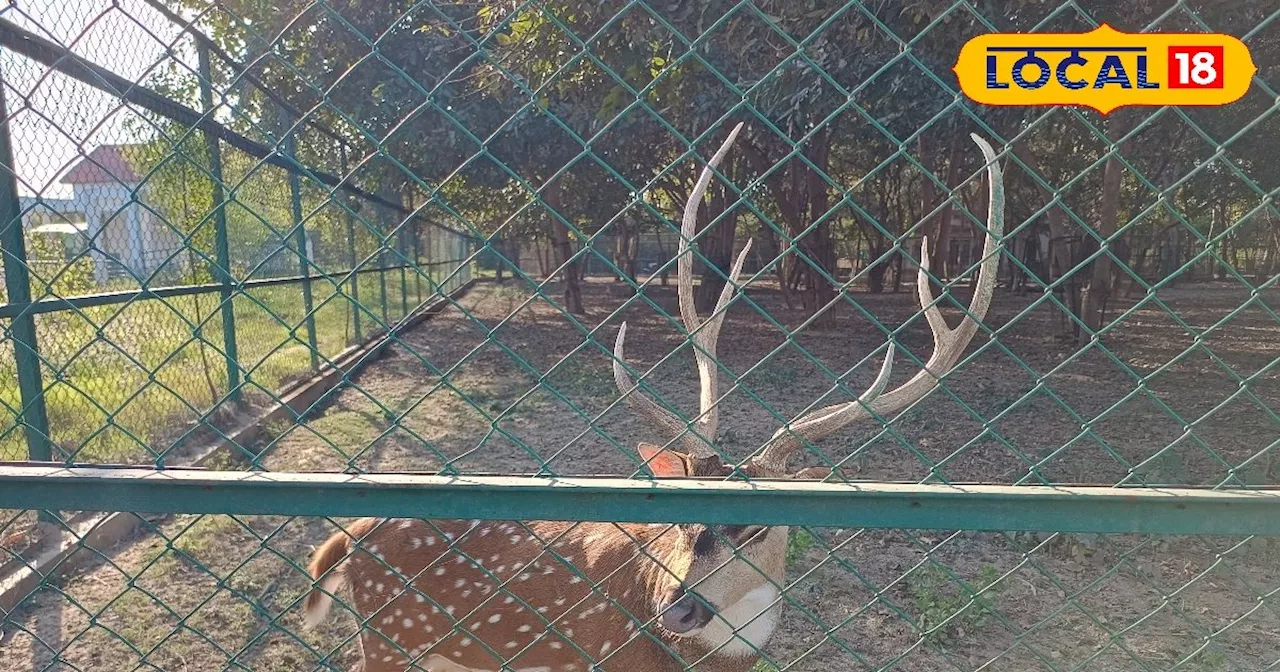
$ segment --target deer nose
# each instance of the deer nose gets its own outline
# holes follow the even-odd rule
[[[672,598],[660,618],[663,627],[673,633],[682,635],[703,627],[709,622],[714,613],[703,600],[697,597],[690,592],[682,589],[678,589],[673,592]]]

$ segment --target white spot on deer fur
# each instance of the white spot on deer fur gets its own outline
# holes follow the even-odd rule
[[[520,562],[517,562],[512,565],[512,569],[513,571],[517,571],[521,569],[524,565]]]
[[[450,605],[445,607],[445,613],[450,616],[452,616],[455,610],[454,605]]]
[[[435,569],[434,574],[437,576],[443,576],[446,572],[445,567],[441,566]]]
[[[416,602],[421,603],[425,602],[425,597],[420,593],[415,593],[414,598]]]
[[[424,538],[424,543],[428,546],[434,546],[436,542],[435,536],[428,536]]]
[[[479,629],[479,628],[481,624],[478,620],[471,625],[470,630],[474,631]]]
[[[602,656],[608,653],[612,648],[612,641],[605,641],[602,645],[600,653],[601,657]]]
[[[404,530],[408,529],[413,526],[413,521],[407,520],[400,523],[399,529]]]
[[[500,555],[495,553],[489,558],[490,562],[496,562],[500,559]]]
[[[411,628],[413,625],[413,620],[410,618],[405,618],[402,622],[404,628]]]
[[[370,588],[374,585],[372,580],[366,580],[364,586],[365,584],[365,588]]]
[[[454,651],[452,655],[456,658],[461,658],[462,656],[462,652],[460,651]]]
[[[545,614],[548,610],[547,606],[542,606],[537,608],[537,612]]]
[[[519,543],[523,538],[519,535],[510,535],[510,541],[513,545]]]
[[[581,582],[581,577],[574,575],[569,579],[569,583],[571,584],[575,584]]]
[[[465,638],[465,637],[460,640],[459,644],[463,647],[470,646],[473,641],[469,638]]]
[[[565,598],[559,598],[554,601],[555,606],[562,606],[565,604],[566,600]]]
[[[554,568],[549,565],[544,567],[543,566],[542,575],[550,575],[554,573]]]
[[[518,629],[518,632],[525,633],[529,632],[531,630],[531,626],[527,624],[523,624],[525,625],[521,625]]]
[[[487,618],[488,622],[492,624],[497,623],[501,620],[501,615],[496,613]]]
[[[382,662],[388,662],[392,661],[393,657],[389,655],[382,657]]]
[[[531,574],[527,572],[523,573],[521,573],[518,578],[519,581],[527,581],[531,576]]]
[[[461,593],[461,597],[465,598],[469,597],[472,592],[471,589],[467,589]]]
[[[550,641],[549,644],[550,648],[558,650],[562,648],[561,642],[557,641]]]
[[[413,537],[408,541],[413,549],[416,549],[420,547],[422,543],[421,539],[417,537]]]
[[[551,668],[547,666],[539,666],[537,667],[521,668],[517,668],[515,672],[551,672]]]
[[[518,643],[514,641],[510,641],[505,644],[505,648],[508,649],[513,649],[517,647]]]
[[[467,560],[468,559],[464,556],[460,555],[457,558],[457,563],[460,564],[464,564]]]
[[[495,569],[496,574],[497,573],[502,573],[506,570],[506,565],[502,565]]]
[[[567,627],[562,629],[563,634],[567,637],[572,638],[574,634],[573,629]]]
[[[466,583],[466,579],[461,579],[461,578],[456,580],[454,584],[455,588],[462,588]]]
[[[510,595],[505,596],[503,602],[505,604],[510,604],[514,602],[514,597]]]
[[[378,545],[377,544],[373,544],[368,547],[368,552],[375,555],[378,549]]]
[[[385,583],[378,582],[375,587],[376,592],[380,593],[383,592]]]
[[[428,620],[428,615],[424,612],[419,612],[416,617],[420,621],[424,623]],[[429,627],[428,630],[429,632]]]
[[[456,537],[455,534],[451,532],[445,532],[444,535],[451,543]]]
[[[382,618],[381,624],[383,625],[387,625],[391,624],[394,619],[394,616],[388,616],[383,619]]]
[[[634,621],[629,619],[625,625],[625,629],[629,632],[634,631],[636,626]]]

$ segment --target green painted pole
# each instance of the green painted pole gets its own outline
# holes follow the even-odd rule
[[[0,258],[3,262],[5,287],[8,301],[13,304],[28,304],[32,301],[16,175],[13,165],[13,154],[3,82],[0,80],[0,171],[0,217],[4,218],[0,230]],[[14,348],[21,406],[17,419],[25,434],[30,459],[34,461],[51,461],[52,445],[45,402],[35,321],[32,313],[23,311],[13,317],[9,329]],[[41,517],[47,520],[53,519],[42,512]]]
[[[389,324],[386,272],[384,269],[386,268],[386,253],[387,249],[385,238],[380,235],[385,229],[379,226],[379,232],[380,244],[378,255],[379,278],[381,313],[384,324]]]
[[[302,294],[305,314],[304,319],[310,353],[310,362],[312,370],[318,370],[320,366],[319,349],[316,330],[308,248],[302,213],[300,177],[295,171],[288,171],[288,181],[291,199],[291,216],[296,248],[299,261]],[[294,135],[289,127],[293,124],[288,110],[281,109],[281,129],[284,134],[283,149],[289,159],[296,161],[296,149]]]
[[[407,269],[402,266],[400,273],[401,297],[401,306],[402,310],[401,317],[407,316],[409,311],[408,292],[408,280]],[[408,231],[407,227],[411,225],[409,222],[402,226],[397,238],[400,255],[402,259],[408,256],[408,245],[407,243]]]
[[[235,291],[231,268],[225,194],[223,188],[223,175],[219,141],[215,135],[206,132],[205,136],[212,182],[212,202],[214,210],[216,264],[214,270],[215,281],[222,286],[219,292],[229,401],[239,402],[242,396],[238,358],[236,323],[234,309]],[[210,116],[214,108],[210,57],[207,48],[201,47],[198,53],[202,109]]]
[[[413,250],[416,305],[422,305],[422,284],[421,253],[420,238],[421,232],[418,220],[415,217],[412,235],[413,245]]]
[[[354,342],[359,343],[363,341],[361,318],[361,307],[359,293],[359,273],[355,272],[358,261],[355,237],[354,220],[350,212],[345,212],[346,235],[349,257],[349,263],[348,267],[352,270],[350,282],[350,296],[349,305],[352,309]],[[345,179],[348,169],[348,164],[345,146],[340,148],[343,179]]]

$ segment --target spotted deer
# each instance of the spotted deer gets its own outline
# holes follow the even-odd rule
[[[512,670],[520,672],[575,672],[579,671],[670,672],[687,669],[744,672],[751,669],[779,622],[788,532],[787,527],[392,519],[369,518],[333,535],[314,552],[309,568],[314,584],[303,606],[309,626],[324,620],[335,595],[345,586],[361,626],[360,642],[364,672],[418,670],[449,672]],[[916,289],[935,342],[925,367],[900,386],[885,393],[895,353],[891,343],[875,381],[858,399],[816,409],[779,429],[741,471],[753,478],[812,477],[813,471],[788,472],[788,457],[806,442],[816,441],[855,421],[896,412],[924,397],[959,360],[990,306],[998,267],[997,245],[1003,226],[1004,195],[1001,172],[990,144],[973,135],[985,158],[990,194],[985,250],[967,315],[956,329],[948,328],[929,289],[927,239],[923,245]],[[679,309],[693,342],[700,381],[700,414],[691,426],[641,393],[623,365],[626,323],[617,332],[614,351],[614,381],[628,403],[664,433],[679,436],[683,451],[642,442],[637,451],[657,477],[723,478],[733,471],[710,444],[717,434],[719,396],[716,345],[749,245],[736,259],[712,316],[700,317],[694,306],[690,241],[695,234],[698,207],[716,168],[742,127],[737,126],[706,165],[685,206],[677,264]]]

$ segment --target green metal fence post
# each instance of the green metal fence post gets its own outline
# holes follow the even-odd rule
[[[0,80],[0,171],[0,217],[4,218],[0,230],[0,258],[3,262],[5,287],[8,303],[16,305],[30,304],[31,292],[21,213],[3,80]],[[29,457],[32,461],[48,461],[52,459],[52,446],[48,423],[34,314],[25,310],[13,317],[9,329],[14,347],[20,398],[20,408],[17,420],[24,429]]]
[[[384,324],[389,324],[388,302],[386,272],[386,261],[387,243],[383,234],[386,230],[384,225],[389,216],[387,212],[381,212],[378,221],[379,246],[378,255],[378,272],[380,295],[381,313]],[[379,195],[388,196],[384,188]]]
[[[348,210],[344,213],[349,259],[349,266],[351,270],[350,283],[350,298],[348,303],[352,311],[354,342],[359,343],[363,341],[359,287],[358,257],[355,238],[354,219]],[[340,156],[342,171],[342,176],[345,180],[349,168],[345,147],[340,147]]]
[[[407,316],[409,311],[407,263],[402,262],[400,270],[401,300],[402,317]],[[397,245],[401,260],[408,258],[408,245],[407,241],[408,233],[408,227],[413,223],[411,219],[399,228],[400,230],[397,236]]]
[[[319,370],[320,363],[311,280],[311,265],[309,261],[310,256],[302,214],[300,177],[296,171],[288,171],[288,180],[291,202],[291,219],[299,261],[302,295],[305,314],[304,320],[306,329],[312,370]],[[292,124],[292,119],[287,110],[282,109],[280,117],[281,130],[284,134],[283,143],[283,151],[289,159],[296,161],[294,133],[289,128]]]
[[[231,268],[225,194],[223,188],[223,175],[219,141],[213,134],[206,132],[204,135],[209,156],[209,165],[212,183],[212,203],[214,210],[216,264],[214,269],[215,281],[222,286],[219,291],[229,400],[237,403],[241,398],[240,373],[238,363],[238,352],[234,306],[235,289]],[[210,57],[207,47],[201,46],[198,51],[202,112],[211,116],[214,108]]]
[[[420,241],[421,229],[419,220],[415,217],[413,221],[412,240],[414,265],[415,267],[415,289],[416,305],[422,305],[422,285],[421,252]]]

